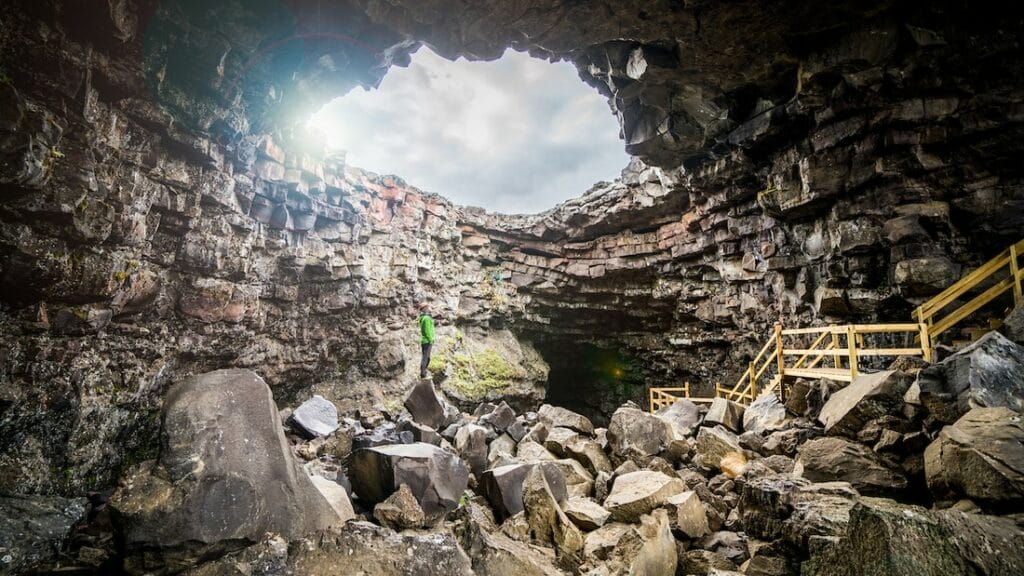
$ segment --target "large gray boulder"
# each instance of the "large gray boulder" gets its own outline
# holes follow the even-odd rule
[[[542,462],[540,463],[530,463],[512,464],[491,469],[484,472],[480,479],[480,490],[491,505],[498,520],[502,521],[507,518],[523,511],[523,484],[531,471],[537,467],[541,468],[547,479],[549,488],[557,502],[564,502],[567,497],[566,482],[561,467],[552,462]]]
[[[496,526],[486,507],[471,500],[455,513],[452,529],[461,547],[471,559],[474,572],[479,576],[563,576],[567,573],[555,566],[555,557],[553,551],[549,548],[532,545],[512,539]],[[425,574],[436,574],[436,571],[429,571]]]
[[[826,433],[855,438],[867,422],[883,416],[900,414],[904,396],[913,381],[913,375],[897,371],[885,371],[877,373],[862,374],[846,387],[832,394],[820,412],[818,419],[825,427]]]
[[[1018,412],[1024,411],[1024,347],[1014,343],[997,332],[991,332],[976,342],[937,364],[921,370],[918,375],[919,401],[936,420],[949,424],[954,422],[973,407],[1005,407]]]
[[[563,512],[549,485],[545,472],[541,467],[535,467],[528,473],[523,485],[523,501],[526,519],[533,539],[540,543],[554,546],[560,566],[574,566],[579,564],[584,544],[584,539],[581,531]]]
[[[655,412],[656,416],[664,421],[670,426],[677,437],[693,436],[700,424],[702,419],[702,415],[698,406],[691,401],[684,399],[680,399],[670,405],[661,408]]]
[[[782,429],[785,425],[787,414],[785,406],[774,393],[766,393],[761,395],[743,411],[742,425],[744,431],[760,435]]]
[[[810,540],[815,537],[833,538],[843,534],[849,521],[849,513],[859,495],[850,484],[841,482],[814,483],[806,479],[787,474],[769,474],[751,478],[742,485],[738,510],[745,532],[749,535],[767,541],[782,539],[795,548],[806,549]]]
[[[799,448],[796,474],[815,482],[830,482],[834,481],[847,482],[863,494],[882,495],[898,493],[904,490],[908,484],[906,477],[898,470],[884,461],[875,453],[863,445],[838,437],[824,437],[808,441]]]
[[[1024,345],[1024,302],[1014,308],[1011,313],[1007,316],[999,330],[1000,333],[1010,340],[1020,345]]]
[[[361,449],[354,452],[349,460],[349,473],[353,488],[360,499],[374,504],[382,502],[402,485],[406,483],[425,514],[427,523],[434,522],[456,507],[468,484],[468,470],[463,461],[453,454],[433,445],[422,443],[383,446]]]
[[[1024,563],[1024,532],[1010,519],[948,511],[930,511],[920,507],[900,504],[891,500],[864,497],[851,509],[848,527],[844,535],[832,545],[812,548],[812,558],[802,565],[801,573],[810,576],[943,576],[953,575],[990,576],[1013,576],[1019,574]]]
[[[663,510],[658,510],[642,517],[635,524],[614,523],[608,524],[587,535],[584,550],[584,556],[587,566],[600,567],[592,573],[603,574],[623,574],[653,576],[675,576],[678,560],[678,553],[675,540],[672,535],[668,514]]]
[[[88,504],[85,498],[68,498],[46,495],[11,495],[0,497],[0,575],[44,572],[53,567],[70,536],[72,527],[85,516]]]
[[[737,435],[719,426],[711,428],[703,427],[698,431],[695,463],[704,468],[711,470],[721,469],[722,462],[727,456],[743,453]]]
[[[645,462],[662,451],[666,446],[669,437],[668,426],[665,422],[653,415],[634,407],[622,406],[614,412],[607,430],[608,443],[613,454],[621,460],[630,459]]]
[[[475,424],[468,424],[460,428],[455,436],[455,447],[460,457],[468,463],[473,474],[478,477],[487,467],[488,460],[487,429]]]
[[[312,438],[320,436],[327,436],[339,428],[337,408],[333,403],[319,395],[315,395],[300,405],[291,415],[291,423],[308,438]]]
[[[686,487],[680,478],[653,471],[641,470],[620,475],[616,478],[610,492],[603,505],[610,512],[615,520],[623,522],[636,522],[640,517],[665,504],[668,499],[686,491]]]
[[[345,520],[339,516],[293,459],[269,388],[259,376],[249,370],[221,370],[196,376],[171,387],[163,407],[162,445],[159,460],[145,462],[131,471],[109,501],[129,548],[164,548],[189,543],[211,544],[229,540],[258,541],[269,531],[290,538],[298,538],[313,531],[343,524]]]
[[[721,425],[733,432],[739,433],[742,429],[743,421],[743,417],[745,409],[743,405],[726,399],[721,397],[716,397],[713,401],[704,419],[704,426],[710,426]]]
[[[593,475],[601,472],[611,472],[613,468],[611,462],[600,446],[594,439],[567,428],[558,427],[551,430],[545,440],[544,445],[550,452],[561,458],[571,458],[576,460],[586,467]]]
[[[437,393],[430,379],[420,379],[410,390],[404,401],[404,406],[409,412],[415,422],[432,428],[436,430],[440,430],[450,423],[449,412],[446,403]]]
[[[1024,417],[1006,408],[975,408],[959,419],[955,424],[945,427],[925,451],[925,472],[929,487],[936,499],[948,501],[963,498],[968,498],[994,511],[1004,512],[1024,510]]]
[[[590,420],[579,414],[564,408],[545,404],[538,409],[538,416],[540,420],[553,428],[558,427],[570,428],[578,432],[592,436],[594,435],[594,427]]]

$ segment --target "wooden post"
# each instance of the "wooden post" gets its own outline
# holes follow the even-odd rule
[[[685,398],[690,398],[690,385],[689,381],[686,381],[684,385],[684,394]]]
[[[752,401],[756,396],[756,368],[754,362],[750,362],[748,367],[750,380],[749,389],[749,393]]]
[[[848,348],[850,357],[849,358],[851,378],[855,380],[858,375],[858,367],[857,346],[856,342],[858,336],[855,331],[853,325],[848,325],[847,328]]]
[[[928,362],[932,362],[933,353],[929,331],[929,326],[925,323],[919,323],[919,335],[924,360]]]
[[[839,349],[839,337],[836,332],[832,331],[831,334],[832,345],[832,349],[837,350]],[[834,368],[837,369],[841,368],[841,357],[837,355],[832,356]],[[830,330],[835,328],[835,325],[830,325]]]
[[[1022,281],[1019,277],[1018,257],[1021,255],[1017,252],[1017,248],[1016,244],[1010,247],[1010,270],[1014,293],[1014,302],[1015,306],[1019,306],[1024,298],[1024,294],[1022,294]]]
[[[777,367],[780,385],[781,387],[782,380],[785,371],[783,351],[783,344],[782,327],[781,323],[776,323],[774,327],[777,361]]]

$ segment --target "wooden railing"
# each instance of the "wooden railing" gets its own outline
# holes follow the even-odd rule
[[[919,356],[930,362],[938,336],[1008,291],[1013,290],[1014,305],[1019,306],[1024,302],[1024,265],[1019,261],[1024,255],[1024,239],[969,274],[914,311],[914,323],[832,326],[788,329],[776,324],[773,335],[757,354],[734,386],[730,388],[715,384],[715,396],[742,403],[750,403],[763,393],[774,390],[784,400],[784,378],[789,377],[822,378],[851,382],[859,375],[863,359],[905,356]],[[715,398],[694,398],[690,396],[690,384],[686,383],[682,388],[650,388],[650,408],[652,412],[681,398],[697,402],[710,402]],[[992,285],[944,316],[942,312],[973,290],[980,289],[987,283]],[[869,344],[865,338],[880,338],[889,342]]]
[[[918,307],[913,314],[915,320],[929,326],[930,346],[937,344],[939,336],[1009,290],[1013,290],[1014,304],[1019,306],[1024,299],[1024,268],[1019,261],[1024,252],[1024,239],[1001,253],[964,277],[935,297]],[[947,314],[943,312],[970,292],[986,283],[993,283],[989,287]]]

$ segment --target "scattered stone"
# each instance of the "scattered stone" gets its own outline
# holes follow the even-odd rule
[[[527,425],[521,416],[511,425],[507,428],[506,433],[517,443],[523,440],[528,432]]]
[[[832,394],[819,414],[818,419],[825,427],[826,433],[855,439],[867,422],[880,417],[899,414],[902,407],[904,396],[914,380],[912,375],[903,372],[891,371],[885,371],[877,373],[861,374],[847,387]]]
[[[488,448],[488,454],[487,458],[488,468],[492,468],[498,466],[511,463],[516,460],[515,455],[517,446],[515,441],[506,433],[493,440]]]
[[[800,445],[805,442],[822,434],[822,429],[819,427],[811,427],[797,426],[792,428],[771,433],[766,437],[761,449],[761,453],[769,455],[782,455],[791,457],[795,456]]]
[[[519,459],[525,462],[530,462],[553,461],[559,458],[539,444],[528,440],[525,440],[517,446],[516,455]]]
[[[460,457],[468,463],[471,471],[478,478],[488,466],[488,454],[487,431],[484,427],[473,424],[467,424],[458,430],[455,437],[455,447]]]
[[[759,435],[769,432],[782,429],[784,427],[787,415],[785,407],[774,393],[762,394],[743,411],[743,430]]]
[[[796,473],[814,482],[840,481],[849,483],[860,492],[867,494],[889,494],[901,492],[908,486],[907,479],[900,472],[884,462],[874,452],[860,444],[837,437],[825,437],[812,440],[802,445],[798,452]]]
[[[0,495],[0,574],[24,574],[48,571],[55,567],[60,554],[71,535],[72,527],[85,517],[89,504],[85,498],[68,498],[46,495]]]
[[[703,468],[711,470],[720,469],[722,461],[728,454],[742,452],[737,436],[723,427],[715,426],[714,428],[702,427],[698,433],[697,440],[695,463]]]
[[[395,424],[389,422],[375,428],[370,431],[355,435],[352,440],[351,450],[354,451],[361,449],[398,444],[410,444],[415,442],[414,434],[409,431],[400,431]]]
[[[403,484],[385,500],[374,507],[373,516],[383,525],[398,530],[409,528],[421,528],[425,523],[425,515],[407,484]]]
[[[621,475],[615,479],[610,493],[603,503],[604,507],[609,510],[616,521],[627,522],[636,522],[640,517],[665,504],[668,499],[685,491],[685,486],[678,477],[671,477],[659,472],[642,470]]]
[[[812,550],[812,558],[802,565],[801,573],[810,576],[851,576],[896,574],[918,576],[942,576],[956,574],[1007,575],[1017,574],[1024,563],[1024,532],[1009,519],[947,511],[936,512],[879,498],[861,498],[851,511],[848,528],[843,536],[831,544]]]
[[[415,422],[439,431],[452,422],[447,418],[446,404],[436,392],[432,380],[428,379],[419,379],[413,386],[406,397],[403,404]]]
[[[593,477],[580,463],[575,460],[569,459],[561,459],[553,462],[553,464],[559,467],[565,478],[567,493],[570,497],[586,497],[592,494],[594,481]]]
[[[540,468],[547,478],[548,488],[557,502],[564,502],[568,496],[565,479],[561,468],[552,463],[531,463],[529,464],[512,464],[485,471],[480,480],[480,487],[481,491],[491,505],[499,521],[503,520],[523,511],[523,484],[531,471],[535,468]]]
[[[644,462],[664,449],[668,439],[668,425],[662,420],[655,416],[636,408],[624,406],[616,410],[611,419],[608,429],[608,442],[613,454],[620,459],[628,459]]]
[[[666,422],[669,426],[675,438],[680,439],[694,435],[701,422],[702,416],[699,407],[694,403],[685,399],[680,399],[672,404],[661,408],[655,413],[656,416]]]
[[[564,513],[554,496],[546,479],[546,475],[541,467],[534,467],[528,474],[523,484],[523,505],[533,538],[539,542],[553,544],[560,566],[575,566],[579,564],[584,544],[583,535]]]
[[[480,418],[480,423],[490,425],[499,433],[506,431],[515,421],[516,417],[514,411],[510,408],[506,402],[502,401],[494,410]]]
[[[312,438],[320,436],[328,436],[339,427],[337,409],[333,403],[318,395],[314,395],[311,399],[307,400],[293,411],[290,422],[295,425],[296,429],[308,438]]]
[[[673,530],[678,534],[690,539],[698,539],[706,535],[709,531],[704,505],[694,491],[687,491],[672,496],[666,499],[666,505]]]
[[[197,543],[213,545],[226,540],[259,541],[268,531],[290,538],[299,538],[313,531],[341,525],[343,521],[292,458],[269,386],[257,374],[247,370],[221,370],[192,377],[170,388],[164,403],[161,452],[158,461],[146,461],[127,474],[109,502],[116,513],[126,546],[131,549],[157,549]]]
[[[559,427],[568,428],[587,435],[594,436],[594,427],[590,420],[583,416],[567,409],[546,404],[539,407],[538,416],[541,421],[552,427]]]
[[[478,576],[504,576],[508,574],[528,576],[562,576],[566,573],[555,566],[555,557],[552,549],[529,545],[509,537],[496,527],[486,508],[471,500],[457,512],[453,525],[453,531],[461,547],[471,559],[474,572]]]
[[[568,499],[563,509],[567,516],[579,527],[585,531],[591,531],[601,527],[606,523],[610,516],[610,512],[589,498],[583,497],[573,497]]]
[[[678,565],[679,573],[688,575],[693,574],[708,575],[735,572],[737,565],[719,554],[711,551],[700,549],[686,550],[680,542],[678,550]]]
[[[968,498],[995,512],[1003,513],[1024,510],[1024,417],[1006,408],[975,408],[959,419],[955,424],[945,427],[925,451],[924,464],[928,486],[937,500],[951,501],[961,498]]]
[[[343,484],[331,480],[318,475],[314,475],[310,477],[313,484],[340,518],[340,523],[344,523],[355,518],[355,514],[349,496],[349,492]]]
[[[745,409],[743,405],[717,396],[713,401],[704,419],[704,426],[711,426],[720,425],[733,432],[738,433],[742,430],[743,420]]]
[[[743,563],[748,557],[747,545],[746,538],[739,533],[727,531],[719,531],[709,535],[702,540],[698,545],[703,549],[711,551],[738,565]]]
[[[951,424],[973,407],[1005,407],[1018,412],[1024,411],[1024,347],[1015,344],[997,332],[990,332],[976,342],[938,363],[919,372],[917,380],[920,401],[932,417],[941,422]]]
[[[403,484],[407,484],[425,514],[428,524],[433,522],[456,507],[468,484],[468,472],[464,463],[458,457],[435,446],[423,443],[383,446],[356,450],[350,459],[349,470],[354,492],[363,500],[375,504],[383,501]]]
[[[1024,304],[1018,304],[1006,318],[998,331],[1008,339],[1024,347]]]

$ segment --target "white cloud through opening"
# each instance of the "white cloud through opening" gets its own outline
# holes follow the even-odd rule
[[[332,101],[312,117],[310,127],[324,132],[329,146],[346,150],[348,163],[377,173],[398,175],[415,187],[442,195],[459,204],[477,206],[502,213],[537,213],[583,193],[599,180],[614,180],[630,160],[618,136],[619,126],[604,97],[580,80],[574,66],[567,62],[551,63],[509,50],[501,59],[491,62],[447,61],[425,47],[416,53],[409,68],[392,67],[377,90],[356,90]]]

